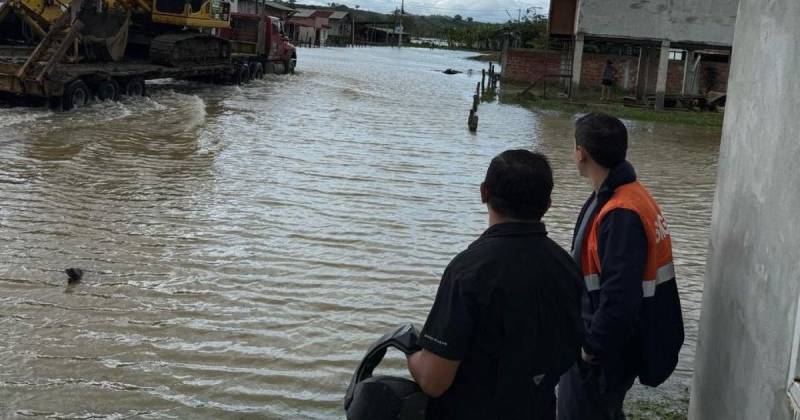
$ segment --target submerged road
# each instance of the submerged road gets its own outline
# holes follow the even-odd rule
[[[578,209],[591,190],[572,167],[572,115],[533,111],[496,102],[480,105],[480,129],[475,136],[467,132],[466,119],[477,76],[440,74],[446,68],[481,70],[482,63],[466,60],[464,53],[407,49],[301,49],[297,75],[272,76],[239,89],[166,81],[149,86],[151,97],[99,104],[67,114],[19,107],[0,111],[0,417],[40,416],[129,418],[340,418],[343,390],[368,345],[389,328],[406,321],[422,325],[447,262],[481,233],[487,223],[477,190],[491,157],[508,148],[540,149],[550,156],[557,175],[554,205],[545,220],[553,238],[567,248]],[[687,344],[676,376],[659,390],[636,390],[631,399],[650,398],[685,406],[696,337],[720,133],[678,126],[630,122],[632,162],[663,207],[673,235],[678,276],[687,324]],[[82,284],[68,288],[62,269],[79,266],[86,271]],[[395,354],[383,372],[401,373],[401,358]]]

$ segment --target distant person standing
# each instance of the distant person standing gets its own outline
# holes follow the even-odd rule
[[[582,310],[585,332],[581,359],[570,371],[563,375],[559,384],[558,420],[624,420],[623,404],[626,394],[637,377],[643,385],[657,386],[664,382],[675,369],[684,338],[684,327],[673,262],[671,238],[667,224],[658,205],[645,187],[638,181],[634,168],[626,159],[628,140],[627,129],[619,119],[605,114],[589,114],[576,121],[575,138],[575,162],[580,175],[588,179],[594,191],[583,207],[574,231],[572,255],[580,267],[584,280]]]
[[[611,100],[612,96],[614,81],[616,71],[611,60],[607,60],[607,62],[604,68],[601,89],[601,100]]]

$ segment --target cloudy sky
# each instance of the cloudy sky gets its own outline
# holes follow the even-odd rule
[[[465,17],[472,17],[476,20],[498,22],[507,21],[510,15],[515,20],[520,12],[524,15],[526,8],[539,7],[538,13],[547,13],[549,0],[531,0],[527,1],[515,0],[405,0],[405,10],[409,13],[423,15],[438,14],[451,16],[459,14]],[[323,4],[332,1],[352,7],[358,5],[363,9],[372,10],[380,12],[391,12],[400,6],[401,0],[342,0],[338,1],[332,0],[319,0],[314,3]]]

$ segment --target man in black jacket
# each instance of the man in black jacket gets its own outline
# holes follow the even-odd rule
[[[588,114],[577,121],[575,159],[579,172],[591,182],[594,192],[584,206],[575,229],[572,253],[581,270],[585,285],[582,300],[582,313],[586,334],[584,339],[581,360],[562,377],[559,385],[558,420],[624,420],[623,399],[637,376],[643,384],[656,386],[666,380],[675,367],[684,336],[682,318],[672,257],[671,239],[666,221],[652,196],[637,180],[635,171],[626,158],[628,136],[626,128],[617,118],[602,114]]]
[[[548,237],[541,219],[550,206],[550,197],[553,186],[552,171],[545,156],[523,150],[510,150],[499,155],[492,161],[480,190],[483,203],[487,204],[490,227],[466,250],[453,259],[444,273],[432,308],[420,335],[419,344],[424,349],[408,357],[408,367],[415,380],[432,399],[428,412],[428,419],[555,419],[555,388],[560,375],[578,360],[582,331],[580,312],[580,276],[570,256]]]

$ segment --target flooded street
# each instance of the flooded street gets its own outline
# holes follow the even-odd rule
[[[466,53],[412,49],[300,49],[297,75],[271,77],[240,88],[166,81],[148,86],[150,97],[100,104],[66,114],[27,108],[0,109],[0,417],[45,416],[64,418],[342,418],[341,402],[345,387],[368,345],[392,326],[409,321],[421,328],[447,262],[481,233],[488,223],[477,191],[491,157],[508,148],[539,149],[550,156],[557,177],[553,208],[544,218],[553,239],[568,248],[576,216],[591,189],[572,166],[573,116],[497,103],[481,104],[478,135],[468,133],[465,121],[483,63],[466,60]],[[719,132],[680,126],[626,121],[631,131],[630,160],[662,206],[671,227],[688,339],[677,374],[659,390],[638,389],[629,398],[654,398],[686,405],[700,306],[719,145]],[[68,288],[62,269],[78,266],[86,271],[83,283]],[[449,68],[478,70],[477,76],[440,74]],[[386,371],[399,374],[399,361]]]

